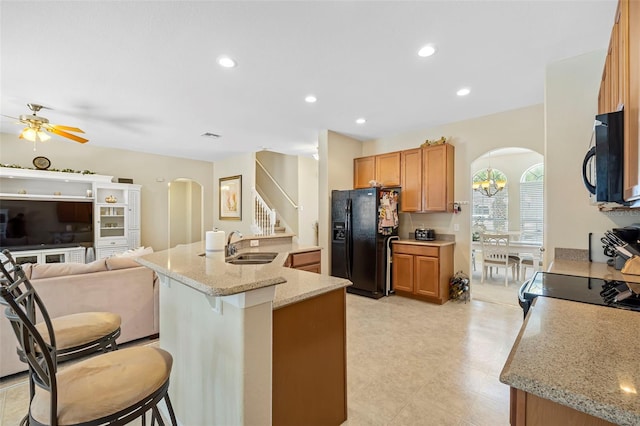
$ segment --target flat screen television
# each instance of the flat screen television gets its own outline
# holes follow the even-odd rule
[[[94,241],[93,222],[93,202],[40,200],[26,200],[0,200],[0,249],[8,248],[14,250],[61,248],[79,246],[92,246]]]

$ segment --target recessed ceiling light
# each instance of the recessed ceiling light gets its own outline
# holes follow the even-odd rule
[[[465,96],[469,94],[470,93],[470,89],[468,88],[461,88],[455,93],[459,96]]]
[[[305,102],[310,103],[314,103],[318,100],[317,99],[314,95],[307,95],[305,98]]]
[[[427,45],[423,47],[418,51],[418,55],[421,57],[428,57],[434,54],[435,52],[435,48],[431,45]]]
[[[357,124],[362,124],[366,123],[366,119],[364,118],[359,118],[355,120]]]
[[[219,65],[225,68],[232,68],[236,66],[237,65],[236,61],[231,58],[227,56],[221,56],[219,57],[218,57],[217,61]]]

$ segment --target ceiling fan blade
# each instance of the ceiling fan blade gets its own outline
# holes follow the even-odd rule
[[[20,119],[16,117],[8,116],[9,115],[0,114],[3,118],[4,117],[12,119],[19,121],[20,121]]]
[[[49,125],[48,127],[54,128],[65,131],[68,131],[80,133],[85,133],[84,131],[79,128],[75,127],[66,126],[62,125]]]
[[[80,143],[84,143],[88,142],[88,139],[83,138],[64,131],[51,126],[46,126],[46,130],[50,132],[58,135],[75,141]]]

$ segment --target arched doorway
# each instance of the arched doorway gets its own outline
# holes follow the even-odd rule
[[[185,178],[178,178],[169,183],[168,187],[169,197],[169,247],[172,248],[179,244],[187,244],[198,241],[203,240],[203,195],[202,186],[197,182],[193,180]]]
[[[518,272],[516,279],[510,275],[506,287],[504,274],[508,272],[505,268],[494,269],[492,276],[485,276],[485,281],[481,284],[482,270],[482,251],[480,241],[480,233],[507,233],[512,241],[509,251],[519,260],[530,259],[543,243],[544,211],[543,183],[544,175],[544,156],[532,150],[521,148],[505,148],[486,153],[472,162],[470,171],[472,192],[471,201],[471,269],[472,295],[475,299],[518,306],[517,291],[523,281],[532,275],[533,267],[526,268],[526,276]],[[483,190],[482,186],[488,186],[488,180],[494,180],[489,190]],[[488,179],[489,169],[492,179]]]

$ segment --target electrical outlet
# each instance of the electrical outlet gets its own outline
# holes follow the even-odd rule
[[[259,240],[250,240],[250,246],[253,247],[258,247],[259,245]]]
[[[454,228],[453,226],[455,232],[457,232],[461,229],[460,228],[459,224],[454,224]]]

